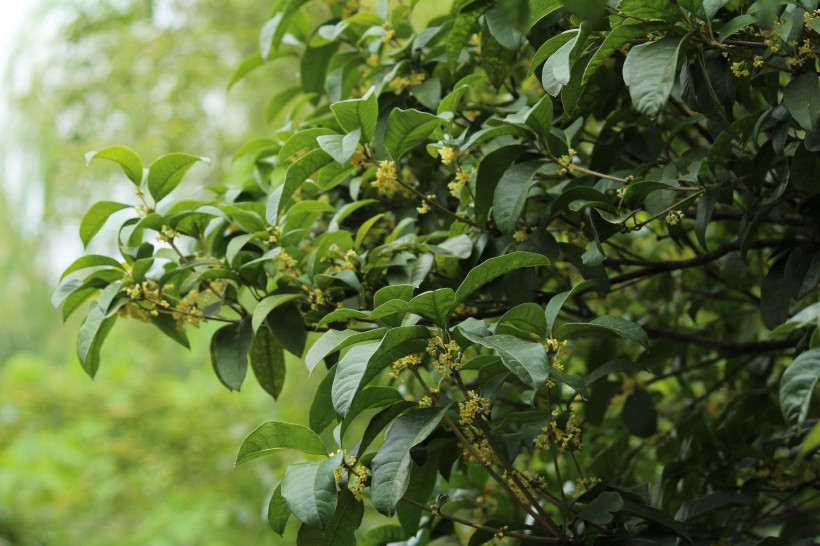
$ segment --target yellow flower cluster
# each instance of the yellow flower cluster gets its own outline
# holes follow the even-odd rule
[[[731,66],[731,70],[734,76],[739,77],[748,77],[751,73],[746,62],[740,61],[742,62],[734,62]]]
[[[420,408],[428,408],[432,406],[432,400],[429,395],[425,395],[419,400],[418,404]]]
[[[360,143],[358,143],[356,149],[351,157],[350,161],[351,165],[357,169],[357,171],[363,171],[367,166],[367,162],[369,155],[369,150],[367,146]]]
[[[625,196],[627,189],[628,188],[619,188],[617,189],[616,190],[616,195],[618,198],[619,199],[623,199]]]
[[[476,416],[483,415],[489,415],[491,409],[491,405],[489,400],[480,396],[474,391],[471,390],[467,392],[467,399],[463,402],[459,402],[459,423],[462,425],[470,425],[475,420]]]
[[[382,38],[382,43],[387,43],[391,41],[395,38],[395,32],[392,26],[389,22],[385,22],[382,26],[386,31]]]
[[[672,226],[676,225],[680,223],[684,216],[683,212],[679,210],[670,212],[666,217],[665,221],[668,225]]]
[[[520,243],[524,242],[528,240],[530,236],[529,232],[527,228],[521,228],[513,233],[512,237],[516,242]]]
[[[422,215],[428,213],[431,209],[431,202],[435,200],[436,196],[432,194],[425,195],[425,199],[422,203],[421,206],[416,208],[418,214]]]
[[[410,87],[418,85],[424,82],[426,76],[422,73],[413,72],[407,76],[398,76],[391,80],[388,87],[397,93],[400,93]]]
[[[324,291],[319,288],[310,289],[306,287],[303,287],[306,291],[308,295],[308,301],[312,310],[319,310],[319,308],[327,303],[330,298],[329,293]]]
[[[462,430],[463,434],[474,451],[478,458],[477,462],[485,466],[489,466],[498,462],[498,459],[495,452],[487,439],[476,431],[475,427],[470,426],[465,426]],[[462,457],[465,462],[469,462],[474,456],[473,452],[466,447],[462,445]]]
[[[275,246],[279,241],[281,237],[282,229],[278,226],[269,226],[266,230],[268,234],[268,241],[267,241],[270,246]]]
[[[396,166],[394,161],[386,160],[388,161],[381,161],[377,170],[376,179],[370,184],[377,189],[379,194],[389,198],[393,197],[400,187],[397,176]]]
[[[133,302],[129,302],[118,309],[118,316],[125,318],[131,318],[143,322],[150,322],[152,316],[157,316],[158,312],[154,309],[149,311],[138,304]]]
[[[443,146],[438,152],[443,164],[445,165],[449,165],[457,160],[459,154],[458,150],[447,146]]]
[[[299,274],[296,270],[296,260],[288,254],[284,248],[281,247],[279,255],[279,271],[284,275],[296,276]]]
[[[401,380],[401,372],[406,369],[411,369],[416,368],[421,365],[422,359],[420,355],[415,354],[413,355],[409,355],[398,359],[393,362],[391,366],[392,370],[389,375],[392,379]]]
[[[459,166],[456,171],[455,179],[448,184],[448,189],[453,197],[459,197],[463,188],[471,181],[472,173],[468,171],[461,166]]]
[[[557,161],[560,167],[557,172],[557,174],[562,175],[574,170],[573,159],[577,152],[573,149],[569,147],[567,155],[561,155]]]
[[[545,351],[552,353],[558,353],[562,349],[567,347],[567,340],[560,341],[556,339],[552,338],[547,338],[544,343]]]
[[[159,234],[156,238],[157,241],[166,242],[170,242],[180,234],[177,231],[165,225],[163,225]]]
[[[371,473],[370,470],[362,465],[356,465],[350,474],[352,474],[349,478],[347,487],[357,501],[362,502],[364,489],[369,485]]]
[[[580,424],[580,419],[575,412],[571,409],[564,429],[558,427],[557,418],[560,413],[559,409],[553,410],[551,418],[548,425],[542,428],[542,433],[535,438],[534,443],[536,449],[549,450],[550,446],[550,437],[554,440],[559,448],[563,451],[569,449],[576,452],[581,450],[583,446],[581,437],[582,431]]]
[[[365,62],[365,64],[369,67],[373,68],[377,66],[378,66],[380,59],[378,54],[376,53],[371,53],[367,58]]]
[[[449,377],[452,371],[456,371],[460,370],[462,354],[458,343],[452,340],[446,343],[440,336],[434,336],[428,340],[427,353],[434,358],[434,368],[444,377]]]

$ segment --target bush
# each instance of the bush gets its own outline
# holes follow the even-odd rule
[[[210,200],[168,199],[200,156],[165,154],[145,169],[137,153],[121,145],[91,153],[88,158],[114,160],[135,186],[139,204],[118,230],[119,257],[84,255],[70,267],[57,295],[66,317],[95,295],[79,333],[78,358],[92,377],[98,368],[102,343],[119,316],[145,321],[185,346],[185,329],[205,321],[224,323],[211,337],[211,358],[217,377],[229,389],[240,390],[249,364],[263,389],[278,398],[285,378],[285,350],[302,358],[310,371],[326,374],[303,414],[308,425],[265,422],[240,446],[237,465],[285,448],[304,452],[306,461],[288,465],[270,503],[269,521],[280,534],[292,516],[301,523],[297,544],[382,544],[413,539],[407,544],[663,543],[809,543],[818,532],[814,488],[820,483],[814,386],[820,375],[818,315],[820,188],[820,85],[817,73],[820,15],[815,2],[657,1],[455,0],[451,12],[419,25],[421,7],[379,1],[374,13],[348,1],[313,7],[305,0],[281,0],[260,33],[260,52],[244,62],[233,79],[294,50],[301,56],[300,83],[272,97],[269,112],[288,109],[287,124],[269,137],[248,142],[233,156],[248,180],[241,188],[212,186]],[[91,206],[79,230],[86,245],[112,214],[134,204],[105,201]],[[366,506],[395,520],[358,532]],[[305,354],[309,331],[319,333]]]

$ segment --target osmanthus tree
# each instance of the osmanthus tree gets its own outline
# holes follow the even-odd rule
[[[311,372],[324,375],[301,424],[267,422],[251,433],[239,448],[238,465],[281,449],[302,450],[305,461],[288,465],[270,502],[269,519],[274,531],[300,524],[297,544],[569,544],[809,544],[818,533],[820,465],[815,386],[820,375],[818,280],[820,276],[820,85],[817,74],[820,22],[817,1],[635,0],[581,2],[456,0],[448,14],[413,25],[425,3],[378,1],[372,11],[350,1],[316,5],[305,0],[280,0],[260,34],[260,52],[241,66],[236,76],[291,50],[301,55],[300,82],[272,98],[271,109],[288,109],[287,125],[235,152],[250,166],[243,187],[214,187],[210,201],[187,200],[180,180],[199,157],[182,153],[164,155],[145,168],[138,154],[121,145],[88,155],[117,162],[137,189],[134,203],[96,202],[82,220],[81,237],[87,244],[115,210],[133,210],[118,232],[119,256],[85,255],[68,268],[58,294],[66,317],[92,298],[78,341],[79,360],[90,375],[97,373],[102,343],[119,316],[142,320],[186,346],[186,329],[204,321],[223,323],[211,340],[212,367],[226,388],[240,389],[249,364],[262,387],[277,398],[285,378],[285,351],[301,357]],[[366,506],[390,518],[360,530]],[[307,332],[319,333],[306,351]]]

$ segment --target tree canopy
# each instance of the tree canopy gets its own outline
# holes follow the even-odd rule
[[[66,318],[90,300],[78,339],[79,361],[92,378],[101,366],[103,340],[121,317],[143,321],[187,347],[186,329],[219,322],[210,342],[211,362],[218,380],[233,391],[242,388],[249,366],[262,388],[277,399],[286,380],[286,351],[324,379],[305,401],[302,423],[264,422],[239,446],[238,465],[286,448],[305,457],[283,469],[267,515],[274,532],[299,524],[297,545],[426,544],[645,543],[810,544],[816,534],[820,440],[815,389],[820,373],[819,159],[820,85],[817,70],[820,18],[817,2],[659,1],[455,0],[448,12],[430,16],[423,3],[378,1],[372,10],[353,2],[279,1],[259,33],[259,51],[241,63],[231,83],[277,57],[299,56],[299,80],[270,99],[269,113],[284,113],[284,126],[241,146],[232,157],[243,173],[241,184],[211,184],[208,199],[192,198],[186,172],[206,160],[195,151],[168,153],[146,163],[135,150],[118,144],[87,153],[87,160],[118,163],[134,200],[95,202],[81,221],[80,236],[86,246],[115,212],[129,210],[116,238],[119,255],[82,255],[67,269],[56,298]],[[392,519],[363,518],[371,510]]]

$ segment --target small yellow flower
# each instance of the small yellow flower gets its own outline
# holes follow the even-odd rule
[[[514,240],[520,243],[524,242],[528,240],[530,235],[525,227],[514,232],[512,236]]]
[[[673,226],[679,224],[682,219],[683,219],[684,215],[680,210],[670,212],[666,217],[665,221],[668,225]]]
[[[395,162],[390,160],[380,162],[376,175],[376,179],[370,184],[376,188],[379,194],[390,198],[395,194],[399,187]]]
[[[458,156],[458,150],[447,146],[440,148],[439,151],[439,155],[444,165],[449,165],[453,162],[457,160]]]

